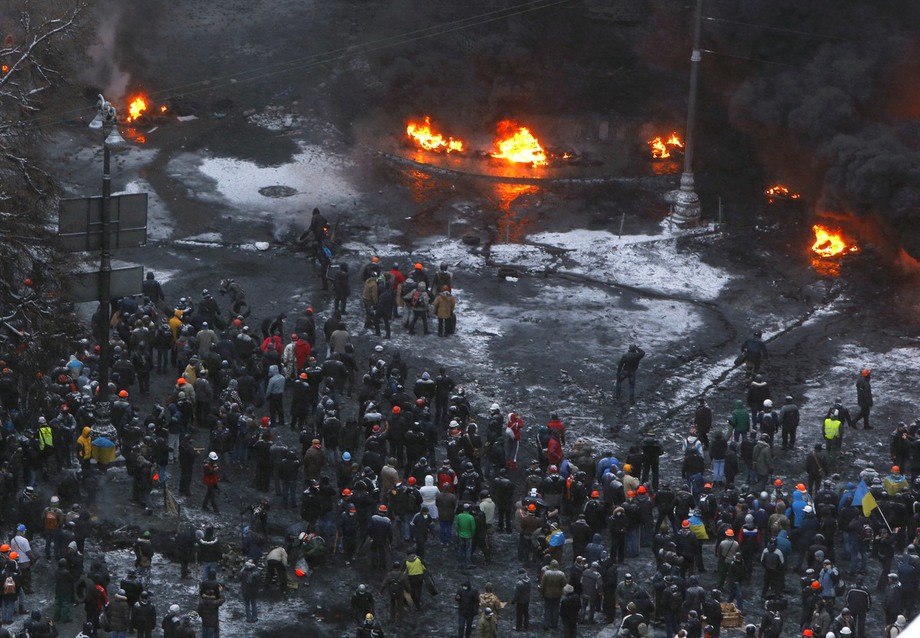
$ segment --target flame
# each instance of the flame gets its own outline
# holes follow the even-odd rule
[[[533,135],[528,128],[520,126],[509,120],[504,120],[497,125],[497,136],[494,143],[498,150],[490,155],[494,158],[503,159],[518,163],[529,163],[534,167],[547,165],[547,155],[537,139]]]
[[[136,120],[147,110],[148,106],[146,98],[142,95],[138,95],[129,102],[127,121],[130,122]]]
[[[652,159],[666,159],[671,158],[671,149],[683,149],[684,145],[676,132],[672,132],[669,138],[665,142],[660,135],[646,143],[652,147]]]
[[[430,116],[425,116],[424,123],[411,122],[407,125],[406,134],[425,150],[434,151],[458,152],[463,150],[463,141],[451,138],[445,139],[441,134],[433,132],[431,128]]]
[[[666,145],[659,136],[648,142],[648,143],[652,148],[652,155],[653,159],[665,159],[670,157],[670,153]]]
[[[167,112],[167,110],[168,110],[166,105],[161,105],[159,109],[160,112],[163,113]]]
[[[822,257],[832,257],[852,252],[856,252],[860,249],[854,245],[848,245],[840,231],[833,231],[822,225],[814,225],[813,230],[815,234],[815,241],[811,248],[813,252]]]
[[[665,141],[662,140],[660,135],[654,139],[646,142],[652,149],[652,159],[668,159],[671,155],[673,149],[683,148],[684,144],[678,136],[676,131]]]
[[[9,71],[10,67],[7,65],[2,65],[2,67],[0,67],[0,72],[6,73]]]
[[[781,184],[777,184],[765,190],[765,195],[767,196],[769,205],[775,203],[775,199],[786,199],[795,200],[801,198],[800,194],[790,191],[789,188]]]

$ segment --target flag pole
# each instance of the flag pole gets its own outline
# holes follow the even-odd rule
[[[877,506],[874,510],[878,511],[882,518],[890,534],[894,534],[894,533],[883,512],[881,508],[882,507]]]

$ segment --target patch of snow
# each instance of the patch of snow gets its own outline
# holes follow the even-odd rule
[[[138,177],[126,184],[123,191],[112,195],[126,193],[124,194],[147,193],[148,197],[147,216],[147,239],[152,241],[169,239],[175,230],[175,222],[164,200],[162,200],[150,184],[142,178]]]
[[[529,236],[527,240],[569,250],[564,259],[572,264],[567,270],[620,284],[657,290],[669,294],[676,294],[701,299],[715,299],[729,279],[729,275],[724,271],[701,262],[695,253],[678,251],[676,239],[651,235],[634,235],[619,237],[606,231],[575,230],[561,233],[540,233]]]
[[[268,106],[262,112],[249,115],[247,119],[250,123],[272,131],[281,131],[296,128],[301,128],[304,123],[304,118],[300,116],[286,111],[284,107],[278,106]]]
[[[183,238],[184,241],[189,242],[214,243],[219,244],[223,242],[223,237],[220,233],[214,232],[208,232]]]
[[[349,161],[318,146],[302,145],[302,151],[293,157],[292,161],[278,166],[261,166],[249,161],[225,157],[207,157],[170,161],[170,173],[189,187],[191,196],[207,200],[216,200],[230,205],[235,209],[234,216],[240,218],[269,218],[279,223],[298,223],[306,228],[309,210],[316,206],[321,208],[352,204],[360,195],[349,183],[344,171],[351,165]],[[266,198],[258,191],[267,185],[283,185],[291,188],[298,193],[285,199]],[[189,168],[200,175],[189,174]]]

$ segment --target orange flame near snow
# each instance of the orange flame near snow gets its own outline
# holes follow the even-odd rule
[[[813,230],[815,234],[815,241],[811,248],[813,252],[822,257],[832,257],[858,251],[858,246],[848,244],[844,238],[840,231],[833,231],[822,225],[814,225]]]
[[[463,150],[463,141],[451,138],[445,139],[441,134],[433,132],[431,126],[430,117],[426,116],[423,123],[410,122],[407,126],[406,131],[407,135],[417,143],[421,148],[431,151],[442,151],[451,152]]]
[[[499,122],[497,129],[497,136],[494,143],[498,151],[491,154],[492,158],[503,159],[518,163],[528,163],[535,167],[547,165],[547,155],[537,139],[533,135],[528,128],[520,126],[509,120]]]
[[[1,66],[0,67],[0,72],[6,73],[9,71],[10,67],[7,65],[3,65]]]
[[[138,95],[129,102],[128,109],[128,115],[126,119],[129,122],[137,120],[147,110],[148,106],[146,98],[142,95]]]
[[[676,132],[672,132],[669,138],[665,141],[659,136],[647,142],[652,148],[652,159],[666,159],[671,157],[671,150],[676,148],[683,149],[684,145],[678,136]]]

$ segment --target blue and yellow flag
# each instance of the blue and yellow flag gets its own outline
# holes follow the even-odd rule
[[[878,505],[876,500],[869,489],[864,480],[861,480],[853,495],[852,506],[861,506],[865,517],[869,517],[873,510],[877,509]]]

